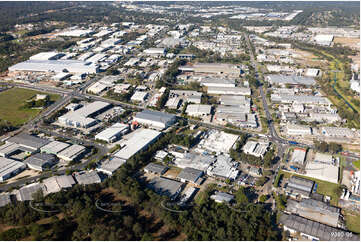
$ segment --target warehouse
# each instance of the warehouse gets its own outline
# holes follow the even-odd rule
[[[296,234],[296,233],[300,235],[308,240],[323,241],[338,241],[343,240],[356,241],[360,240],[359,236],[350,232],[337,228],[333,227],[317,222],[292,214],[290,215],[282,213],[280,217],[280,222],[283,226],[283,229],[290,232],[292,234]],[[344,234],[347,232],[351,236],[341,236]],[[334,236],[339,234],[340,236]]]
[[[224,74],[238,76],[241,74],[241,68],[238,66],[233,64],[217,63],[197,63],[190,66],[184,66],[186,69],[185,70],[189,71],[190,70],[196,73],[207,73]],[[178,68],[182,71],[183,67]]]
[[[327,35],[319,34],[314,37],[314,41],[318,44],[324,46],[330,46],[332,44],[334,37],[333,35]]]
[[[53,141],[48,144],[40,148],[40,150],[42,153],[53,154],[57,154],[66,148],[70,146],[70,144],[58,141]]]
[[[314,162],[316,162],[321,163],[334,165],[334,160],[332,156],[332,155],[320,153],[316,153],[314,160]]]
[[[250,98],[248,98],[244,96],[225,95],[221,95],[220,98],[220,102],[222,105],[229,106],[244,106],[249,109],[250,107]]]
[[[288,182],[285,192],[286,190],[286,194],[295,197],[298,195],[299,195],[304,198],[309,198],[312,191],[314,185],[314,181],[307,179],[295,176],[292,176],[288,181]]]
[[[94,33],[94,31],[90,29],[73,29],[75,30],[70,30],[58,33],[56,35],[60,36],[77,37],[84,37],[90,35]]]
[[[172,97],[168,99],[165,105],[167,108],[172,109],[178,109],[179,105],[180,105],[181,99],[178,97]]]
[[[24,162],[30,169],[33,169],[39,171],[43,171],[44,169],[52,167],[55,163],[56,162],[56,158],[54,155],[43,153],[37,153],[27,158]]]
[[[216,162],[211,166],[207,169],[207,175],[216,177],[222,179],[226,179],[235,180],[238,175],[240,171],[237,169],[234,162],[232,162],[232,158],[229,157],[224,155],[219,155]]]
[[[56,60],[66,55],[64,53],[52,52],[41,52],[39,53],[34,55],[30,57],[29,56],[29,60]]]
[[[34,200],[33,195],[38,192],[44,190],[44,185],[41,183],[34,183],[30,184],[20,188],[20,189],[15,192],[17,200],[20,201],[27,201]]]
[[[71,188],[75,183],[75,182],[74,178],[70,175],[63,175],[61,176],[53,176],[43,180],[43,184],[44,186],[43,191],[45,196],[46,195],[51,193],[55,193],[61,191],[62,189]]]
[[[188,115],[193,116],[199,117],[203,116],[207,116],[211,114],[212,105],[200,104],[189,104],[187,107],[186,112]]]
[[[6,205],[11,203],[10,193],[1,193],[0,196],[0,207],[2,207],[6,206]]]
[[[306,70],[305,76],[312,77],[317,77],[319,75],[320,71],[320,69],[316,69],[310,68]]]
[[[196,184],[199,178],[202,177],[204,171],[188,167],[186,167],[178,174],[177,178],[181,180],[181,182],[189,182],[195,184]]]
[[[326,136],[331,137],[341,137],[352,138],[356,138],[360,136],[355,132],[348,128],[334,127],[322,127],[321,129],[321,133]]]
[[[235,79],[230,79],[211,77],[201,77],[199,80],[201,86],[212,87],[235,87]]]
[[[156,177],[149,181],[148,187],[153,190],[158,194],[170,197],[172,200],[176,199],[179,194],[181,191],[184,185],[184,183],[169,179],[161,177]]]
[[[228,153],[231,148],[233,148],[239,137],[239,136],[232,134],[226,133],[222,131],[215,130],[211,130],[206,136],[206,138],[202,140],[199,144],[200,147],[209,151],[219,153]]]
[[[335,113],[310,113],[310,115],[309,119],[312,123],[312,121],[316,121],[322,123],[320,122],[332,123],[341,121],[341,119],[339,115]]]
[[[129,130],[129,125],[120,123],[116,123],[110,127],[107,128],[101,132],[96,135],[95,134],[95,139],[104,141],[108,143],[112,143],[118,140],[121,136],[126,134]]]
[[[269,82],[272,85],[281,85],[283,86],[287,84],[292,85],[300,85],[311,86],[316,84],[316,83],[315,79],[311,77],[307,77],[292,75],[289,76],[285,75],[269,75],[265,77],[265,80]]]
[[[133,102],[144,102],[148,96],[148,92],[138,91],[137,91],[132,95],[131,100]]]
[[[236,87],[208,87],[207,89],[207,93],[210,94],[214,94],[223,95],[221,94],[228,95],[245,95],[250,96],[251,94],[251,90],[250,88]]]
[[[62,116],[59,117],[58,120],[60,124],[77,128],[79,127],[83,128],[87,128],[92,126],[96,124],[97,122],[98,121],[91,117],[93,117],[98,114],[102,113],[103,112],[111,107],[111,104],[104,102],[99,101],[95,101],[95,102],[87,104],[87,105],[81,108],[74,111],[71,111]]]
[[[3,157],[9,157],[14,154],[18,152],[20,150],[20,146],[19,145],[14,143],[9,142],[0,146],[0,156]]]
[[[218,105],[216,110],[216,114],[223,114],[221,113],[228,114],[242,114],[242,115],[246,114],[250,112],[250,107],[246,106],[248,105],[242,106],[232,106]]]
[[[300,148],[295,148],[292,155],[290,162],[295,163],[299,163],[297,164],[303,165],[304,161],[305,161],[306,153],[307,152],[306,149]]]
[[[99,82],[95,82],[94,84],[89,87],[88,86],[87,92],[90,93],[97,95],[98,95],[102,92],[108,89],[109,87],[109,85],[105,85],[105,84]]]
[[[298,215],[305,218],[335,227],[338,227],[339,223],[340,213],[341,208],[333,207],[326,203],[312,199],[303,199],[299,202],[294,200],[289,199],[287,202],[286,212]]]
[[[32,153],[37,151],[42,147],[49,143],[50,143],[50,141],[45,139],[40,138],[36,136],[27,134],[25,133],[21,133],[17,135],[12,137],[7,140],[6,139],[6,143],[14,143],[19,145],[19,149],[30,152]]]
[[[234,196],[230,194],[223,192],[219,192],[218,190],[215,194],[210,196],[211,199],[218,203],[230,203],[233,199],[234,201]]]
[[[303,135],[311,135],[312,133],[312,131],[310,127],[305,125],[299,125],[287,123],[287,127],[286,125],[287,130],[287,134],[290,135],[298,135],[302,136]]]
[[[98,73],[99,69],[99,66],[91,64],[87,62],[76,60],[26,60],[28,61],[21,62],[12,66],[8,68],[9,72],[53,72],[57,73],[64,72],[65,69],[67,72],[81,74],[85,73],[89,74]]]
[[[10,159],[2,157],[0,157],[0,182],[3,182],[13,176],[19,173],[25,169],[26,167],[26,165],[24,163]]]
[[[113,157],[101,163],[101,165],[96,168],[97,171],[102,172],[110,176],[120,167],[124,164],[126,163],[126,161],[122,159],[115,157]]]
[[[144,171],[148,173],[150,173],[162,175],[166,172],[168,168],[166,166],[159,164],[153,163],[149,163],[148,165],[144,167]]]
[[[176,120],[176,116],[171,114],[166,113],[157,111],[143,110],[142,112],[138,112],[134,118],[134,122],[135,121],[143,125],[145,125],[160,130],[168,128],[170,125],[174,124]]]
[[[156,140],[162,133],[154,130],[148,129],[138,129],[122,140],[120,144],[121,148],[114,156],[119,158],[122,159],[127,160],[137,153],[137,152],[141,151],[145,149],[151,144],[156,141]]]
[[[152,56],[165,56],[166,52],[165,48],[148,48],[150,49],[145,49],[143,52],[144,54]]]
[[[201,170],[205,172],[211,164],[212,164],[216,161],[216,157],[202,154],[200,155],[193,153],[187,153],[182,157],[177,157],[174,161],[175,165],[180,168],[185,169],[183,168],[190,167],[199,170]]]
[[[189,90],[170,90],[169,95],[170,98],[177,97],[178,97],[189,103],[191,103],[200,104],[201,102],[202,92],[193,91]]]
[[[275,94],[271,94],[271,101],[274,102],[287,103],[291,103],[289,104],[296,102],[306,104],[313,104],[324,105],[329,106],[333,104],[325,97],[316,96],[304,95],[293,95]]]
[[[96,171],[92,170],[90,171],[85,171],[79,172],[75,174],[75,180],[76,180],[78,184],[85,185],[87,185],[97,183],[101,183],[101,179]]]
[[[315,162],[309,162],[306,164],[305,171],[306,172],[305,176],[329,182],[337,184],[339,179],[339,168],[336,166],[330,164]]]
[[[254,156],[263,158],[268,148],[269,144],[267,143],[263,143],[249,140],[244,146],[242,149],[245,154],[249,154]]]
[[[74,144],[69,147],[63,150],[56,155],[61,159],[65,160],[66,161],[71,161],[79,159],[82,154],[86,151],[86,148],[83,146],[75,144]]]

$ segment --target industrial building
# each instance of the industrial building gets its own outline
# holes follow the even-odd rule
[[[65,160],[66,161],[71,161],[79,159],[79,158],[86,150],[86,148],[84,146],[76,144],[74,144],[69,147],[68,147],[57,154],[57,156],[61,159]]]
[[[315,79],[311,77],[307,77],[294,75],[288,75],[290,76],[284,75],[267,75],[265,78],[266,82],[267,81],[272,85],[279,85],[283,86],[287,84],[292,85],[298,85],[311,86],[316,84],[316,83]]]
[[[187,107],[186,112],[188,115],[197,117],[206,116],[210,115],[211,113],[212,106],[211,105],[203,104],[189,104]]]
[[[96,124],[97,120],[92,117],[96,116],[98,114],[103,112],[111,107],[111,104],[104,102],[99,101],[95,101],[95,102],[87,104],[87,105],[74,111],[70,111],[67,113],[63,115],[58,118],[58,122],[63,125],[72,127],[77,128],[88,128]]]
[[[239,136],[232,134],[226,133],[222,131],[214,130],[210,130],[203,140],[201,140],[198,146],[203,149],[208,150],[211,152],[222,153],[228,153],[230,149],[234,147],[235,144],[239,138]]]
[[[176,199],[179,194],[183,188],[184,184],[184,183],[169,179],[161,177],[154,177],[148,184],[149,188],[155,191],[156,193],[170,197],[172,200]]]
[[[295,176],[292,176],[288,181],[288,182],[285,192],[286,190],[286,194],[291,195],[289,196],[295,197],[299,195],[304,198],[309,198],[312,191],[314,185],[314,181],[307,179]]]
[[[292,234],[298,233],[304,238],[308,240],[323,241],[341,241],[339,240],[347,241],[345,240],[354,241],[359,241],[360,239],[358,235],[348,232],[349,236],[333,236],[339,234],[345,234],[347,231],[337,228],[332,227],[321,223],[304,218],[294,214],[290,214],[283,213],[280,217],[280,222],[283,226],[283,229],[290,232]]]
[[[333,155],[325,154],[317,152],[315,155],[314,160],[314,162],[319,163],[329,164],[334,165],[334,160],[332,156]]]
[[[197,73],[207,73],[222,74],[238,76],[241,74],[241,68],[238,66],[233,64],[217,63],[195,63],[195,64],[188,66],[183,66],[179,67],[179,70],[184,71],[191,71]]]
[[[334,37],[335,36],[331,35],[319,34],[314,37],[314,42],[315,40],[316,44],[324,46],[330,46],[332,44]]]
[[[56,60],[66,55],[64,53],[52,52],[41,52],[39,53],[34,55],[30,57],[29,56],[29,60]]]
[[[203,171],[201,170],[196,169],[188,167],[186,167],[178,174],[177,178],[181,180],[181,182],[189,182],[195,184],[198,180],[203,174]]]
[[[75,183],[75,182],[74,178],[70,175],[62,175],[60,176],[54,176],[44,179],[42,182],[44,186],[43,189],[44,195],[50,194],[51,193],[55,193],[60,191],[63,189],[71,188]]]
[[[234,162],[232,162],[232,158],[229,157],[224,155],[219,155],[217,158],[216,162],[211,165],[207,170],[207,175],[222,179],[226,179],[235,180],[238,175],[240,171],[237,169]]]
[[[170,90],[169,95],[169,99],[178,98],[178,100],[182,100],[185,102],[199,104],[201,103],[202,92],[200,92],[189,90]]]
[[[327,99],[329,98],[319,96],[303,95],[297,95],[279,94],[271,94],[271,101],[274,102],[287,103],[291,104],[295,102],[305,104],[314,104],[321,105],[330,106],[333,104]]]
[[[37,153],[33,155],[32,155],[25,160],[24,163],[31,169],[33,169],[39,171],[43,171],[44,169],[52,167],[55,163],[56,162],[56,158],[55,156],[51,154],[41,153]]]
[[[287,129],[287,134],[290,135],[294,136],[298,135],[302,136],[303,135],[311,135],[312,133],[311,127],[304,125],[298,125],[289,123],[288,122],[286,127]]]
[[[171,114],[166,113],[157,111],[144,110],[141,112],[137,113],[135,117],[134,116],[134,121],[135,121],[143,125],[145,125],[160,130],[168,128],[171,125],[176,121],[176,116]]]
[[[168,168],[166,166],[159,164],[154,163],[150,163],[146,166],[145,166],[143,170],[148,173],[150,173],[162,175],[166,172]]]
[[[210,196],[211,199],[218,203],[230,203],[233,199],[234,201],[234,196],[230,194],[223,192],[219,192],[218,190],[215,194]]]
[[[300,202],[290,199],[287,202],[286,212],[298,215],[302,217],[328,225],[334,227],[339,227],[340,212],[341,208],[334,207],[324,202],[312,199],[302,199]]]
[[[26,167],[26,165],[24,163],[10,159],[2,157],[0,157],[0,182],[4,182],[7,178],[8,179],[24,170]]]
[[[148,96],[148,92],[138,91],[136,91],[132,96],[130,100],[133,102],[144,102]]]
[[[98,65],[91,64],[87,62],[76,60],[28,60],[14,65],[9,67],[8,69],[10,73],[15,72],[53,72],[58,73],[66,71],[70,73],[82,74],[84,73],[91,74],[96,73],[100,70]]]
[[[322,123],[326,122],[327,123],[341,122],[341,118],[338,114],[334,113],[312,113],[314,112],[310,113],[309,121],[314,121]]]
[[[331,137],[337,137],[342,138],[340,137],[352,138],[356,138],[360,136],[356,134],[358,133],[356,132],[355,132],[348,128],[336,127],[322,127],[321,129],[321,133],[326,136]]]
[[[217,77],[200,77],[199,80],[201,86],[212,87],[235,87],[235,79],[229,79]]]
[[[220,98],[220,102],[222,105],[229,106],[245,106],[245,108],[249,109],[250,107],[250,98],[245,97],[247,96],[243,96],[225,95],[221,95]]]
[[[243,147],[242,149],[245,154],[249,154],[258,157],[263,157],[265,154],[268,148],[269,144],[267,143],[260,142],[254,141],[249,140]]]
[[[296,163],[302,165],[303,165],[304,161],[305,161],[306,153],[307,152],[306,149],[300,148],[295,148],[292,155],[290,162],[292,163]]]
[[[0,196],[0,207],[2,207],[6,206],[6,205],[11,203],[10,193],[1,193]]]
[[[180,168],[185,169],[183,168],[190,167],[199,170],[206,171],[210,165],[214,163],[217,159],[216,157],[208,155],[202,154],[201,155],[193,153],[187,153],[182,157],[177,157],[174,161],[175,165]]]
[[[16,198],[19,201],[27,201],[34,200],[33,195],[38,192],[44,190],[44,185],[41,183],[33,183],[22,187],[18,190],[15,192]]]
[[[306,174],[304,175],[312,178],[321,180],[337,184],[339,179],[339,167],[330,164],[315,162],[308,162],[306,165],[305,170]]]
[[[53,154],[57,154],[63,150],[70,146],[70,144],[58,141],[53,141],[48,144],[40,148],[40,150],[42,153]]]
[[[120,167],[124,164],[126,163],[126,161],[122,159],[115,157],[113,157],[101,163],[102,164],[95,169],[98,171],[104,173],[110,176]]]
[[[96,82],[93,84],[89,87],[88,86],[87,92],[90,93],[97,95],[98,95],[109,88],[110,86],[111,85],[107,85],[100,82]]]
[[[9,157],[14,154],[18,151],[20,150],[20,146],[19,145],[14,143],[9,142],[7,143],[6,143],[0,146],[0,156],[3,157]]]
[[[108,143],[112,143],[116,141],[122,136],[126,134],[129,130],[129,126],[128,124],[116,123],[110,127],[107,128],[101,132],[96,135],[95,134],[95,139],[104,141]]]
[[[18,145],[18,149],[22,150],[26,152],[32,153],[36,152],[42,147],[50,143],[50,141],[42,138],[36,137],[38,136],[30,135],[25,133],[21,133],[17,135],[10,138],[6,140],[6,143],[14,143]]]
[[[152,56],[165,56],[166,52],[166,49],[164,48],[148,48],[150,49],[145,49],[143,52],[144,54]]]
[[[96,183],[100,183],[101,181],[101,179],[96,171],[92,170],[90,171],[85,171],[79,172],[74,175],[76,180],[78,184],[85,185],[93,184]]]
[[[250,96],[251,94],[251,90],[250,88],[240,87],[209,87],[207,88],[207,92],[208,94],[225,95],[245,95]]]
[[[145,149],[151,144],[156,141],[161,134],[161,132],[149,129],[138,129],[129,135],[126,139],[122,140],[120,144],[121,148],[118,152],[113,155],[121,159],[127,160],[137,153]]]

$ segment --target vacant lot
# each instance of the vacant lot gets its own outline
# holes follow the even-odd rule
[[[339,37],[335,37],[334,39],[334,43],[340,43],[342,45],[352,48],[356,49],[360,48],[359,42],[360,44],[360,40],[359,38],[355,38]]]
[[[32,90],[17,88],[13,88],[0,93],[0,119],[5,120],[9,122],[14,126],[19,126],[34,118],[38,114],[42,111],[39,109],[23,109],[22,107],[25,101],[37,94],[48,94]],[[52,94],[48,95],[50,96],[50,100],[53,101],[57,100],[59,97],[59,95]]]
[[[360,213],[358,213],[350,211],[345,211],[346,226],[348,230],[349,230],[355,233],[360,233]]]

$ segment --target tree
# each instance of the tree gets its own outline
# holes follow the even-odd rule
[[[243,205],[249,203],[249,200],[246,194],[245,195],[244,187],[240,187],[237,191],[235,195],[235,199],[238,205]]]
[[[268,196],[263,194],[263,196],[262,194],[259,198],[259,202],[263,203],[268,200]]]

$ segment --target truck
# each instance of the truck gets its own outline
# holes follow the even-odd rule
[[[297,145],[299,143],[295,141],[288,141],[289,144],[293,145]]]
[[[300,168],[293,166],[291,166],[289,167],[295,171],[296,171]]]

